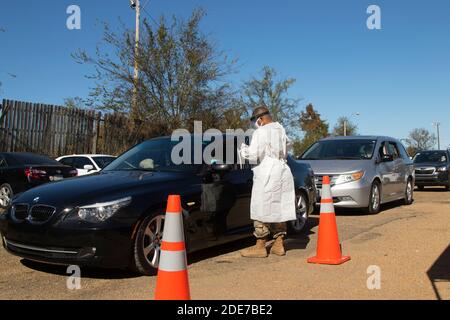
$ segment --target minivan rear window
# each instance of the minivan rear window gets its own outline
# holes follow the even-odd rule
[[[361,160],[372,159],[375,150],[376,140],[355,139],[353,140],[325,140],[317,142],[310,147],[300,158],[303,160]]]

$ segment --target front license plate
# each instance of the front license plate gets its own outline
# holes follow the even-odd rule
[[[51,181],[56,181],[63,180],[63,176],[59,175],[54,175],[56,176],[50,176],[49,179]]]

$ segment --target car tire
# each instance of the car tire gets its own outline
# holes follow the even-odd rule
[[[0,207],[1,209],[5,209],[8,207],[12,200],[14,194],[12,188],[8,183],[3,183],[5,184],[0,185]]]
[[[405,191],[404,204],[407,205],[411,205],[414,201],[414,186],[413,182],[411,178],[409,178],[407,182]]]
[[[133,244],[133,250],[131,266],[132,271],[147,276],[155,275],[158,268],[162,239],[164,228],[164,222],[165,216],[163,212],[158,212],[146,217],[141,223],[136,234]]]
[[[309,216],[309,211],[310,205],[308,197],[306,193],[300,190],[296,196],[296,215],[297,219],[293,221],[289,221],[287,224],[288,228],[288,233],[295,235],[301,234],[304,230],[308,220]]]
[[[424,186],[418,186],[418,190],[422,191],[426,188]]]
[[[369,198],[369,205],[366,209],[365,211],[370,214],[376,214],[380,212],[381,208],[381,186],[379,182],[378,181],[374,181],[371,187],[371,190]]]

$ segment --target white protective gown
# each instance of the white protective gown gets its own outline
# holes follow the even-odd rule
[[[266,223],[278,223],[296,220],[295,195],[295,190],[293,178],[291,171],[287,163],[287,149],[290,142],[282,125],[277,122],[273,122],[257,129],[253,134],[250,146],[243,144],[241,148],[241,153],[242,157],[258,164],[253,169],[254,176],[251,203],[251,219]]]

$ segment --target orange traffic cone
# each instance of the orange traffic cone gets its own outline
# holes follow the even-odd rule
[[[190,293],[187,269],[187,264],[182,212],[180,196],[176,195],[171,195],[168,199],[164,228],[163,239],[161,247],[161,253],[157,277],[155,293],[155,300],[190,300]]]
[[[331,196],[330,178],[326,176],[323,177],[321,206],[318,236],[317,255],[307,260],[308,263],[338,265],[346,262],[350,260],[350,256],[342,256],[339,242],[338,233],[335,214],[332,195]]]

